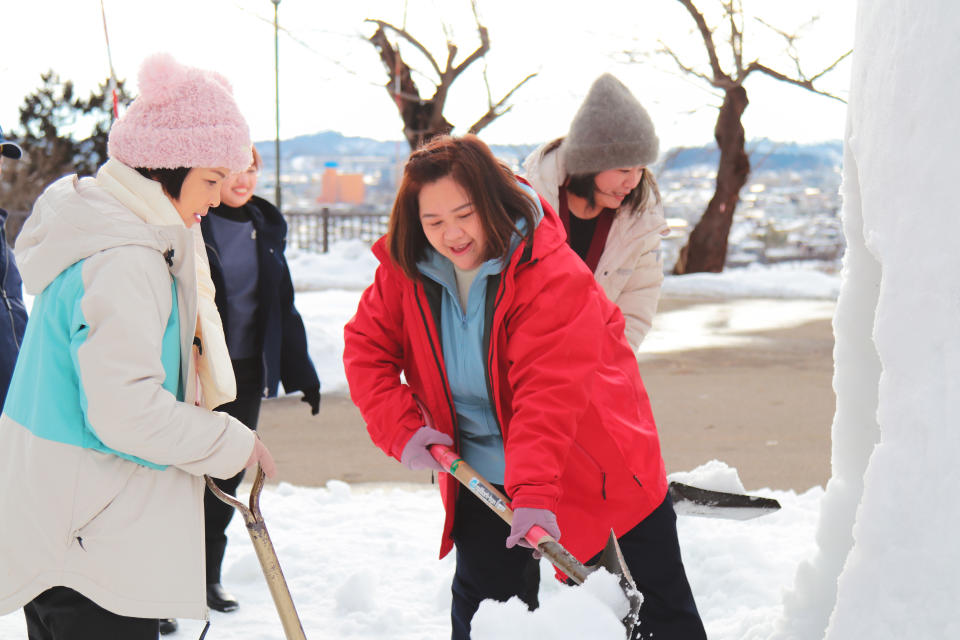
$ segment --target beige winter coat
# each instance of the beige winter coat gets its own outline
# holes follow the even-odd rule
[[[17,242],[17,257],[27,292],[37,295],[21,355],[42,344],[62,354],[55,319],[38,312],[43,290],[68,268],[81,260],[82,296],[78,297],[85,338],[63,368],[75,377],[86,401],[85,419],[104,447],[166,468],[155,469],[117,455],[33,435],[45,426],[20,424],[7,413],[16,411],[9,398],[20,397],[25,403],[56,402],[62,390],[50,386],[42,371],[27,373],[35,362],[18,362],[0,427],[0,616],[17,609],[48,588],[59,585],[73,588],[114,613],[137,617],[206,618],[203,525],[203,473],[226,479],[241,470],[252,451],[255,435],[235,418],[195,406],[196,388],[193,341],[197,312],[193,239],[186,227],[147,225],[91,180],[71,176],[55,182],[38,200]],[[162,339],[173,304],[171,274],[176,283],[181,361],[184,402],[161,386],[167,374],[161,361]]]
[[[610,300],[617,304],[626,319],[625,336],[636,352],[649,330],[658,304],[663,275],[662,253],[660,249],[661,237],[669,233],[661,203],[651,198],[644,203],[640,211],[617,210],[594,275]],[[542,146],[530,154],[524,162],[525,178],[557,211],[559,204],[559,187],[567,178],[558,149],[546,150],[549,144]]]

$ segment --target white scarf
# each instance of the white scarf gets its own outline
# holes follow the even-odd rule
[[[195,224],[190,230],[194,241],[198,305],[196,336],[201,339],[202,351],[198,356],[198,374],[202,392],[198,401],[206,408],[211,409],[236,399],[236,384],[232,365],[227,348],[220,315],[215,303],[215,288],[211,278],[205,246],[199,224]],[[96,177],[97,184],[106,190],[147,224],[163,226],[186,226],[170,199],[165,194],[160,183],[146,178],[137,171],[114,159],[110,159],[99,170]]]

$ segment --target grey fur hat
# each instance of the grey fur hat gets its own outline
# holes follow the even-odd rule
[[[571,123],[569,131],[561,146],[567,175],[592,174],[615,168],[651,164],[658,158],[659,144],[652,120],[641,104],[619,80],[609,73],[605,73],[595,80]]]

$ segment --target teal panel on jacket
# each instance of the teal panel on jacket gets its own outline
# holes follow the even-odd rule
[[[171,285],[172,307],[171,312],[162,341],[161,361],[166,374],[164,382],[162,386],[182,402],[184,398],[184,385],[182,377],[180,346],[180,333],[178,303],[176,283],[171,277]]]
[[[84,292],[82,277],[83,260],[65,270],[35,298],[3,412],[38,437],[113,454],[154,469],[164,469],[167,465],[159,465],[132,455],[114,450],[102,443],[87,418],[87,400],[79,374],[77,350],[85,341],[89,328],[83,316],[81,304]],[[172,308],[163,337],[161,358],[166,374],[163,386],[181,401],[183,397],[180,361],[179,318],[175,283],[172,282]]]

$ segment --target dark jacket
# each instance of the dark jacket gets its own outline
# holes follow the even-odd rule
[[[0,208],[0,296],[3,302],[2,317],[0,321],[0,408],[3,405],[24,334],[27,321],[27,314],[22,297],[22,280],[11,248],[7,245],[4,227],[8,213]]]
[[[624,318],[616,305],[609,301],[581,260],[567,247],[561,221],[547,205],[531,242],[522,241],[499,278],[488,279],[484,345],[487,355],[487,383],[505,445],[505,488],[515,507],[547,508],[556,513],[566,548],[584,562],[602,549],[612,527],[619,537],[634,527],[663,501],[668,487],[653,416],[632,350],[624,337]],[[457,420],[444,366],[434,285],[424,279],[411,281],[390,258],[383,238],[372,249],[380,261],[373,283],[363,294],[356,314],[345,327],[344,363],[352,399],[360,409],[374,444],[398,460],[412,434],[428,421],[417,405],[418,400],[431,415],[433,427],[457,440]],[[451,474],[441,474],[440,487],[447,512],[440,556],[450,551],[457,482]]]
[[[308,354],[305,328],[302,319],[294,305],[294,292],[289,269],[284,256],[287,225],[280,211],[264,199],[254,196],[242,209],[249,217],[255,228],[259,263],[258,305],[256,321],[257,351],[263,355],[263,397],[275,397],[281,381],[286,392],[318,388],[320,384],[315,368]],[[202,219],[201,226],[206,245],[212,280],[216,288],[215,300],[227,332],[225,285],[222,262],[214,235],[211,231],[209,216],[223,210],[237,210],[222,204]]]

